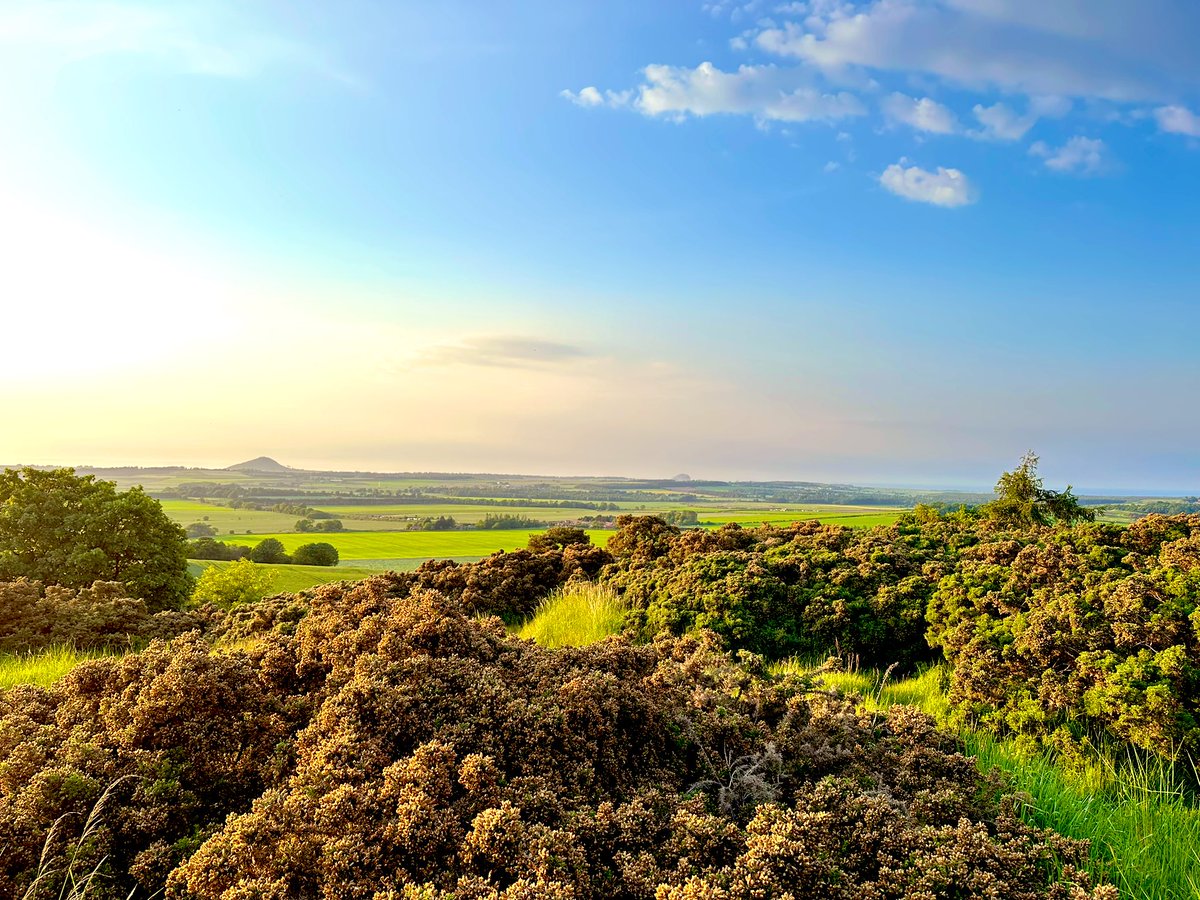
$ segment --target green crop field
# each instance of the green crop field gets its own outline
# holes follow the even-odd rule
[[[521,530],[483,530],[477,531],[425,532],[349,532],[325,534],[274,533],[253,536],[256,541],[271,537],[282,542],[287,552],[293,552],[299,545],[315,542],[326,542],[336,547],[343,561],[367,560],[388,561],[452,558],[479,558],[500,550],[512,550],[525,547],[531,535],[540,532]],[[589,531],[592,541],[600,546],[606,543],[612,531]],[[220,540],[229,543],[239,543],[238,536],[221,536]]]
[[[379,531],[353,531],[324,534],[281,532],[246,535],[221,535],[217,538],[227,543],[255,543],[267,538],[277,538],[289,553],[304,543],[327,542],[337,549],[342,563],[375,569],[393,568],[404,569],[424,559],[478,559],[500,550],[509,551],[525,547],[531,535],[540,532],[525,530],[472,530],[438,532]],[[859,527],[890,524],[896,520],[899,511],[819,516],[821,522]],[[741,514],[745,523],[752,526],[774,515],[777,523],[818,517],[810,513],[755,512]],[[614,531],[608,530],[589,530],[592,542],[602,547]],[[714,516],[711,520],[715,522],[728,521],[727,516]]]
[[[271,589],[277,592],[295,592],[334,581],[349,580],[357,580],[378,573],[381,569],[369,567],[338,566],[334,567],[262,564],[262,568],[271,572],[274,577]],[[232,563],[219,561],[191,560],[189,564],[189,571],[196,577],[208,568],[224,568]]]

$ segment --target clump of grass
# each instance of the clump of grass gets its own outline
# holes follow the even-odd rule
[[[569,585],[556,591],[540,604],[533,617],[520,628],[518,634],[521,638],[533,640],[549,648],[568,646],[585,646],[622,631],[627,609],[619,597],[611,588],[589,583]]]
[[[1137,756],[1102,755],[1084,762],[1059,759],[1047,751],[1025,752],[1012,742],[967,728],[958,729],[967,753],[975,757],[982,772],[998,769],[1007,775],[1013,790],[1028,797],[1022,813],[1028,821],[1067,836],[1091,841],[1090,873],[1116,885],[1123,896],[1140,900],[1171,900],[1200,897],[1200,811],[1188,778],[1181,778],[1176,763]],[[861,696],[864,708],[875,710],[898,704],[915,706],[946,725],[951,709],[946,695],[947,673],[944,667],[933,667],[914,676],[892,682],[875,669],[816,673],[816,663],[799,659],[777,663],[771,668],[774,674],[816,674],[821,688]]]
[[[1011,741],[1000,741],[987,734],[963,731],[967,751],[976,757],[982,769],[996,768],[1008,774],[1015,789],[1031,798],[1025,811],[1026,819],[1065,835],[1091,841],[1092,872],[1115,884],[1125,897],[1165,900],[1200,897],[1200,812],[1189,789],[1169,761],[1132,757],[1117,761],[1105,757],[1086,766],[1067,765],[1044,752],[1028,754],[1017,749]]]
[[[17,685],[28,684],[46,687],[58,681],[82,661],[111,655],[100,651],[83,651],[67,646],[56,646],[29,653],[0,655],[0,690],[5,690]]]

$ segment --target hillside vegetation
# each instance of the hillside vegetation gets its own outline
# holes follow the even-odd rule
[[[265,597],[258,577],[270,568],[245,561],[213,573],[246,573],[255,591],[159,610],[118,581],[68,588],[21,577],[0,585],[0,647],[13,683],[0,697],[0,895],[42,900],[66,895],[86,877],[86,897],[190,900],[361,897],[371,900],[569,898],[756,900],[771,897],[1112,899],[1114,880],[1133,897],[1164,899],[1194,888],[1195,770],[1188,763],[1200,740],[1200,515],[1148,516],[1127,527],[1098,523],[1070,495],[1043,490],[1031,468],[1018,469],[995,505],[947,514],[924,506],[874,529],[806,522],[756,527],[683,528],[656,517],[622,515],[604,547],[581,527],[557,527],[529,536],[529,547],[467,563],[429,561],[412,570]],[[1179,840],[1153,843],[1154,818],[1177,829]]]

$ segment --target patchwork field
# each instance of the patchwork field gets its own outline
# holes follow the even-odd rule
[[[424,518],[451,517],[461,524],[475,524],[490,516],[513,515],[551,523],[570,521],[598,513],[584,509],[559,509],[530,506],[499,506],[483,504],[422,503],[374,505],[367,504],[323,505],[316,508],[344,521],[347,531],[392,532],[404,529],[406,522]],[[766,522],[775,524],[817,518],[825,522],[858,527],[892,523],[903,510],[890,508],[842,506],[770,506],[683,504],[676,502],[652,502],[644,504],[622,504],[624,511],[643,514],[658,514],[684,509],[695,511],[700,521],[717,524],[728,522],[756,525]],[[264,536],[292,532],[298,519],[294,514],[230,508],[192,500],[166,499],[160,502],[170,518],[182,526],[202,521],[216,528],[219,536],[238,535]]]
[[[190,500],[164,499],[159,502],[168,516],[175,522],[185,527],[193,523],[202,522],[216,528],[220,536],[234,533],[283,531],[293,529],[298,519],[296,515],[267,511],[236,509]]]
[[[873,527],[879,525],[889,525],[895,522],[903,510],[883,510],[867,508],[834,507],[822,510],[750,510],[742,509],[709,511],[700,508],[696,510],[701,521],[717,523],[734,522],[748,526],[755,526],[765,523],[777,525],[806,520],[819,519],[822,523],[844,525],[850,527]]]
[[[349,532],[326,534],[275,533],[254,535],[256,541],[271,537],[278,539],[289,553],[304,543],[325,542],[336,547],[342,561],[374,568],[389,567],[400,561],[451,558],[479,558],[500,550],[515,550],[526,546],[531,535],[540,532],[521,530],[486,530],[480,531],[424,532]],[[603,546],[613,532],[596,530],[588,532],[595,544]],[[237,537],[220,537],[225,543],[239,543]]]
[[[322,504],[317,508],[343,520],[348,529],[366,530],[373,529],[382,522],[389,528],[394,528],[397,521],[444,516],[453,517],[458,523],[475,524],[489,516],[521,516],[540,521],[552,522],[573,521],[583,516],[596,515],[596,511],[585,509],[561,509],[530,506],[503,506],[484,504],[423,503],[378,505],[360,504],[334,505]]]
[[[300,533],[276,531],[242,535],[219,535],[218,539],[226,543],[255,543],[267,538],[279,539],[289,553],[305,543],[327,542],[336,548],[342,561],[374,568],[403,568],[406,561],[440,558],[475,559],[501,550],[509,551],[525,547],[531,535],[540,532],[525,530],[471,530],[440,532],[377,531],[353,531],[325,534]],[[899,511],[884,513],[858,513],[840,516],[787,513],[728,513],[713,521],[741,521],[747,524],[757,524],[765,520],[778,523],[818,517],[823,522],[854,527],[868,527],[895,522]],[[588,532],[595,544],[603,546],[613,532],[596,529]]]

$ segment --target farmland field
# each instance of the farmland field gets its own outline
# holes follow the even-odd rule
[[[525,547],[530,537],[540,531],[519,530],[484,530],[425,532],[393,531],[353,531],[320,534],[287,532],[258,533],[251,535],[221,535],[217,538],[226,543],[257,542],[267,538],[279,539],[289,553],[305,543],[325,542],[335,546],[343,563],[353,561],[371,568],[403,568],[406,561],[443,558],[476,559],[500,550],[509,551]],[[856,514],[820,516],[821,522],[857,527],[868,527],[895,522],[899,512],[871,513],[861,512]],[[757,512],[740,514],[743,522],[752,525],[766,520],[778,523],[818,517],[811,514]],[[592,542],[602,547],[613,532],[609,530],[588,530]],[[727,513],[711,518],[716,522],[727,521],[738,513]]]
[[[539,521],[554,522],[575,520],[583,516],[596,515],[597,511],[574,508],[549,508],[530,506],[507,506],[471,503],[432,503],[371,505],[367,504],[320,504],[319,509],[343,520],[347,528],[353,530],[380,530],[384,527],[394,529],[398,520],[446,516],[454,518],[459,523],[474,524],[489,516],[521,516]],[[389,517],[385,518],[366,518],[362,517]]]
[[[700,521],[718,524],[732,522],[748,526],[755,526],[765,523],[779,525],[799,521],[817,519],[826,524],[837,524],[852,527],[871,527],[879,525],[890,525],[896,521],[903,510],[887,510],[835,507],[827,511],[801,510],[756,510],[734,509],[708,510],[696,508]]]
[[[167,515],[178,524],[185,526],[197,522],[204,522],[216,528],[219,536],[235,534],[263,534],[293,530],[300,517],[294,514],[263,510],[236,509],[192,500],[165,499],[160,501]],[[379,519],[353,519],[345,522],[346,529],[365,531],[380,530],[388,531],[396,529],[396,522]]]
[[[300,545],[319,541],[334,545],[343,561],[373,560],[382,562],[450,558],[479,558],[500,550],[513,550],[527,546],[530,536],[541,532],[521,530],[483,530],[478,531],[422,532],[350,532],[322,534],[278,533],[255,535],[255,539],[275,538],[282,542],[287,552],[292,552]],[[599,545],[605,544],[612,531],[589,531],[592,541]],[[238,543],[238,537],[220,537],[225,543]]]
[[[271,511],[236,509],[190,500],[164,499],[159,502],[172,521],[184,526],[194,523],[203,522],[216,528],[219,534],[280,531],[293,529],[299,516]]]
[[[551,523],[575,520],[598,513],[589,509],[507,506],[473,503],[430,503],[411,504],[320,504],[317,508],[343,521],[347,531],[393,532],[402,528],[407,521],[424,518],[451,517],[461,524],[475,524],[490,516],[519,516]],[[652,502],[643,504],[621,504],[623,512],[654,515],[676,510],[694,510],[700,521],[718,524],[729,522],[756,525],[766,522],[775,524],[817,518],[825,522],[862,527],[892,523],[902,510],[889,508],[846,506],[769,506],[686,504],[675,502]],[[216,528],[219,536],[234,535],[257,536],[291,532],[299,517],[293,514],[232,508],[191,500],[166,499],[161,502],[170,519],[183,526],[202,521]]]

